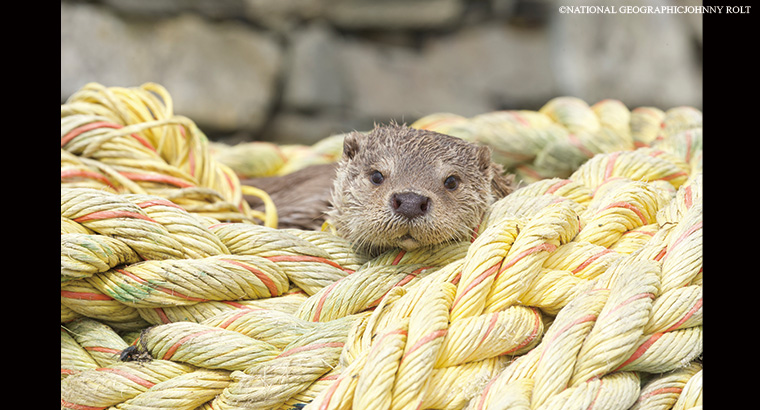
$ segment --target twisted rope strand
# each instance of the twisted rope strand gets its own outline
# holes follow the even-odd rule
[[[149,83],[134,88],[106,87],[91,82],[61,105],[61,321],[62,408],[120,408],[259,409],[444,408],[448,409],[683,408],[701,405],[702,303],[702,113],[690,107],[628,109],[621,101],[603,100],[591,105],[571,96],[553,99],[538,111],[498,111],[469,118],[437,113],[412,124],[492,146],[493,158],[521,179],[523,187],[491,206],[471,242],[456,242],[409,251],[392,250],[369,260],[332,233],[276,229],[276,211],[252,212],[244,201],[238,177],[246,169],[278,175],[339,157],[344,135],[333,135],[310,147],[249,146],[247,164],[234,148],[211,143],[191,120],[174,114],[171,96],[161,85]],[[123,353],[153,360],[123,363],[116,360]],[[252,187],[265,203],[269,195]]]

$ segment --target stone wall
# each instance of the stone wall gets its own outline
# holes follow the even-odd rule
[[[685,14],[561,14],[558,10],[567,0],[129,0],[61,1],[61,102],[87,82],[94,81],[109,86],[136,86],[149,81],[164,85],[174,98],[175,112],[192,118],[211,138],[234,142],[252,139],[310,143],[334,133],[371,128],[373,123],[393,120],[410,123],[427,114],[444,111],[469,116],[500,109],[537,109],[554,96],[573,95],[592,103],[605,98],[619,99],[630,107],[652,105],[665,109],[684,104],[702,108],[701,16]],[[635,5],[645,0],[612,0],[607,4]],[[679,0],[672,4],[691,4],[691,0]]]

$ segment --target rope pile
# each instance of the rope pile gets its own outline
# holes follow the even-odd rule
[[[241,199],[243,190],[233,169],[214,158],[206,138],[189,119],[173,115],[169,94],[155,83],[127,89],[89,84],[62,105],[61,204],[61,406],[67,409],[425,409],[682,409],[702,406],[702,228],[701,113],[692,108],[629,110],[617,101],[605,101],[590,107],[575,98],[557,98],[537,112],[499,112],[468,119],[444,113],[427,117],[414,124],[490,144],[510,168],[538,178],[490,207],[474,240],[409,251],[392,250],[369,261],[355,254],[348,242],[329,233],[275,229],[271,215],[252,213]]]

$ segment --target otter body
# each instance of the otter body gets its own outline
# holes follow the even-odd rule
[[[490,204],[513,191],[512,176],[504,176],[502,166],[492,163],[490,149],[458,138],[430,131],[392,124],[378,127],[368,133],[353,132],[345,135],[342,160],[336,164],[313,166],[285,176],[247,180],[242,183],[259,187],[269,193],[277,207],[281,228],[318,229],[327,216],[340,236],[350,240],[358,251],[373,255],[392,248],[410,250],[423,246],[470,239]],[[263,209],[259,199],[248,197],[253,208]]]
[[[339,235],[349,240],[360,250],[374,255],[391,248],[410,250],[423,246],[469,239],[479,224],[486,210],[493,201],[512,192],[512,177],[504,177],[502,166],[492,163],[490,149],[448,135],[392,124],[378,127],[366,134],[356,132],[346,135],[344,142],[343,158],[338,164],[331,197],[332,209],[327,213]]]

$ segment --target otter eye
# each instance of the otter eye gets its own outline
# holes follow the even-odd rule
[[[375,185],[379,185],[383,183],[384,179],[384,177],[381,172],[377,171],[374,171],[370,176],[370,181]]]
[[[449,176],[444,182],[444,187],[449,190],[452,191],[456,189],[457,188],[459,184],[459,180],[457,177],[453,176]]]

